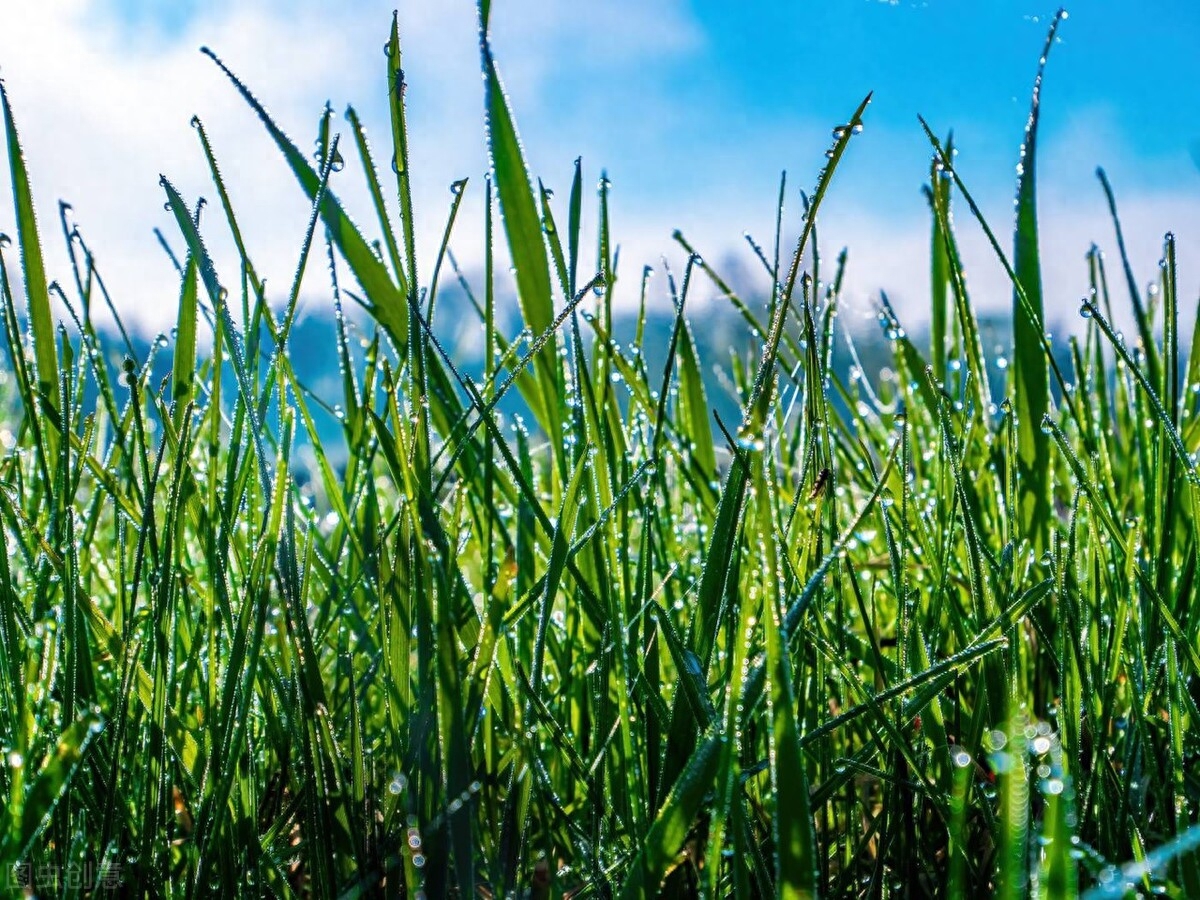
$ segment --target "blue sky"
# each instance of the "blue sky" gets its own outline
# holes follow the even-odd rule
[[[1055,6],[1022,0],[759,2],[493,0],[494,43],[532,166],[551,185],[566,188],[575,156],[582,154],[591,179],[605,166],[613,180],[616,235],[636,268],[674,250],[670,231],[681,226],[709,255],[745,255],[742,231],[767,239],[780,170],[788,169],[793,217],[799,189],[812,186],[833,126],[843,121],[869,89],[876,96],[821,219],[829,253],[850,245],[853,298],[867,314],[880,288],[899,300],[905,316],[919,320],[924,310],[926,209],[919,193],[930,155],[916,118],[922,113],[940,134],[954,128],[961,169],[1000,234],[1008,231],[1016,159],[1037,61]],[[281,285],[288,276],[305,215],[298,193],[246,109],[196,49],[208,43],[251,85],[293,135],[306,142],[326,98],[340,111],[354,101],[382,146],[387,122],[380,87],[389,3],[258,0],[165,3],[148,0],[52,0],[17,15],[0,36],[0,63],[22,123],[44,218],[60,195],[71,197],[83,222],[104,223],[98,250],[129,294],[128,306],[149,323],[169,319],[169,272],[162,273],[161,288],[148,292],[145,273],[162,267],[148,230],[163,222],[156,175],[164,170],[192,194],[211,193],[187,120],[198,111],[212,132],[233,190],[249,204],[249,230]],[[1074,310],[1084,287],[1082,257],[1091,241],[1113,244],[1093,169],[1105,165],[1118,191],[1140,277],[1151,277],[1165,230],[1179,233],[1185,259],[1200,257],[1200,171],[1192,157],[1200,138],[1200,5],[1188,0],[1085,0],[1071,7],[1051,56],[1043,108],[1041,194],[1050,307]],[[400,5],[425,249],[432,254],[448,202],[448,182],[466,174],[478,188],[485,165],[473,4],[408,0]],[[963,241],[984,305],[1004,306],[1007,289],[972,224],[959,215]],[[480,216],[471,200],[455,248],[469,262]],[[335,188],[367,218],[365,200],[348,173]],[[1196,292],[1200,267],[1186,263],[1185,296]],[[79,65],[51,65],[53,46]],[[0,228],[11,228],[5,207],[0,206]]]

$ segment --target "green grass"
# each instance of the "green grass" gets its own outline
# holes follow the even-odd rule
[[[772,256],[760,251],[770,296],[741,299],[687,241],[685,270],[665,276],[676,310],[661,371],[645,361],[647,283],[618,269],[609,232],[606,179],[593,210],[578,163],[565,208],[529,176],[496,59],[481,45],[491,173],[486,185],[484,272],[467,286],[485,337],[483,373],[460,372],[438,339],[437,293],[458,271],[447,251],[466,182],[456,185],[437,258],[417,254],[398,26],[393,22],[383,83],[392,107],[382,178],[357,115],[340,142],[326,112],[315,167],[214,55],[277,144],[313,210],[288,293],[266,296],[201,122],[194,122],[219,200],[206,214],[162,180],[180,254],[179,312],[168,379],[152,379],[153,359],[113,357],[90,312],[106,296],[82,237],[62,218],[73,267],[68,288],[48,284],[16,124],[3,97],[18,247],[0,249],[0,297],[11,365],[2,384],[10,415],[0,467],[0,789],[0,865],[53,896],[121,888],[148,896],[493,897],[1200,896],[1200,598],[1196,581],[1200,534],[1200,341],[1182,342],[1174,239],[1168,235],[1153,291],[1142,291],[1115,231],[1139,340],[1117,334],[1105,258],[1097,250],[1080,274],[1084,318],[1065,346],[1044,335],[1035,189],[1037,91],[1026,139],[1012,256],[994,235],[931,129],[931,345],[918,345],[882,300],[894,378],[836,371],[832,347],[855,342],[836,317],[845,253],[830,272],[813,226],[868,115],[868,97],[836,130],[800,223],[778,220]],[[1013,280],[1015,348],[1005,383],[989,385],[951,211],[963,228],[983,228]],[[337,314],[341,396],[313,397],[287,349],[304,271],[327,264]],[[688,315],[690,297],[714,287],[738,309],[761,352],[755,359],[700,360]],[[358,165],[379,219],[361,231],[344,213],[330,177]],[[508,245],[523,328],[516,335],[497,328],[496,240]],[[726,362],[742,421],[714,419],[703,371]],[[238,271],[217,271],[204,237],[228,228],[241,255]],[[642,299],[633,343],[615,342],[616,293]],[[354,300],[372,315],[364,347],[352,347],[340,308]],[[345,447],[321,442],[316,424],[335,404]],[[311,480],[297,480],[299,444],[312,445]],[[597,216],[598,247],[581,246],[582,221]],[[51,295],[70,311],[67,327],[53,326]],[[531,422],[500,414],[518,396]],[[779,243],[784,229],[801,233],[791,256]]]

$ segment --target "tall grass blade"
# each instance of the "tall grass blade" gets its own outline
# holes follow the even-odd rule
[[[331,237],[362,287],[370,310],[401,348],[406,345],[408,327],[405,301],[408,285],[403,273],[399,273],[399,286],[391,277],[382,261],[377,257],[332,192],[326,192],[321,205],[321,215]],[[210,49],[201,49],[223,71],[259,118],[282,153],[290,168],[311,201],[316,199],[321,183],[320,175],[310,164],[305,156],[278,126],[253,94]]]
[[[775,843],[775,878],[776,896],[796,900],[814,900],[819,894],[819,862],[812,816],[808,807],[809,788],[797,719],[792,670],[783,630],[784,608],[773,512],[773,497],[762,455],[756,461],[757,528],[765,565],[763,580],[764,605],[762,619],[764,629],[767,673],[768,756],[774,797],[772,830]]]
[[[172,363],[172,400],[175,406],[175,426],[178,431],[182,426],[182,417],[189,403],[195,398],[194,387],[196,360],[196,337],[198,313],[198,271],[196,261],[190,256],[183,272],[177,320],[175,346]]]
[[[934,157],[931,163],[930,185],[925,194],[933,211],[931,237],[931,324],[930,331],[931,355],[935,378],[940,382],[946,381],[947,329],[950,295],[950,262],[947,246],[948,235],[943,222],[949,221],[950,187],[947,179],[943,178],[938,159]],[[952,135],[944,142],[948,153],[953,156],[953,140]]]
[[[1013,265],[1023,298],[1014,287],[1013,314],[1013,351],[1012,370],[1018,433],[1018,462],[1020,521],[1024,531],[1040,547],[1046,544],[1050,516],[1049,439],[1041,430],[1042,419],[1049,409],[1049,368],[1042,347],[1045,332],[1036,189],[1037,142],[1042,88],[1046,63],[1060,24],[1066,15],[1060,8],[1049,31],[1035,80],[1030,112],[1020,156]]]
[[[638,900],[656,895],[660,884],[677,858],[706,794],[711,790],[723,755],[722,750],[728,739],[722,735],[711,733],[701,739],[664,803],[630,866],[620,893],[621,900]]]
[[[546,332],[554,318],[549,259],[535,199],[523,153],[509,105],[485,30],[481,47],[488,129],[488,146],[503,218],[503,223],[515,271],[518,301],[526,325],[534,335]],[[556,441],[561,437],[556,411],[558,403],[558,357],[554,346],[550,344],[539,354],[536,365],[541,386],[544,418],[540,423]],[[486,8],[480,4],[481,28],[486,20]]]
[[[3,107],[19,247],[39,391],[42,401],[54,410],[58,404],[58,364],[55,336],[43,256],[26,164],[6,88],[0,81],[0,101]],[[47,436],[52,454],[57,441],[50,432]],[[37,410],[29,410],[32,416]]]

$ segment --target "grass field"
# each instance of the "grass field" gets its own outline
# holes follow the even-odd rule
[[[457,277],[442,249],[417,266],[399,32],[393,23],[385,72],[393,129],[374,161],[353,109],[339,142],[327,113],[315,168],[230,72],[313,205],[291,290],[266,297],[202,124],[194,121],[214,182],[207,213],[163,180],[180,274],[177,329],[153,354],[171,357],[167,380],[92,323],[107,301],[84,239],[62,219],[74,269],[49,284],[10,96],[3,103],[17,230],[0,254],[9,424],[0,434],[0,796],[4,890],[52,895],[407,897],[1122,897],[1200,897],[1200,584],[1200,321],[1178,289],[1172,236],[1150,291],[1140,286],[1124,254],[1092,254],[1080,274],[1081,326],[1064,348],[1045,335],[1035,200],[1037,90],[1018,183],[1016,243],[993,235],[932,131],[929,195],[932,330],[919,347],[884,305],[891,375],[832,368],[833,345],[854,345],[837,316],[842,263],[819,254],[815,223],[867,115],[868,98],[838,126],[798,221],[782,221],[761,255],[770,296],[738,298],[686,241],[687,267],[666,277],[676,310],[665,369],[647,367],[638,334],[624,347],[613,340],[613,292],[645,298],[648,273],[615,269],[604,179],[594,200],[580,167],[565,199],[531,181],[487,39],[482,54],[492,177],[454,191],[447,242],[465,189],[487,192],[486,270],[467,284],[486,342],[483,373],[461,374],[438,339],[438,292]],[[376,326],[362,347],[338,327],[342,395],[313,397],[287,347],[304,271],[326,269],[333,303],[362,303]],[[990,384],[950,209],[963,229],[984,229],[1013,279],[1013,340],[1004,383]],[[761,354],[749,359],[699,359],[688,319],[688,296],[715,289],[739,310]],[[328,186],[342,166],[365,177],[379,219],[359,231]],[[741,421],[715,419],[703,374],[724,364],[742,402]],[[514,335],[495,327],[510,257],[525,329]],[[235,237],[241,269],[217,272],[203,238],[224,228]],[[345,447],[321,442],[314,419],[336,410]],[[497,413],[501,399],[520,395],[527,421]],[[1111,324],[1130,305],[1138,333],[1127,340]],[[294,452],[312,443],[311,477],[300,478]],[[599,246],[580,246],[583,218],[598,222]]]

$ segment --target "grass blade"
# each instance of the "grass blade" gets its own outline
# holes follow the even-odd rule
[[[510,108],[485,32],[481,50],[485,85],[489,151],[507,239],[515,270],[519,305],[526,325],[533,334],[541,334],[549,328],[554,318],[549,260],[534,193]],[[555,411],[558,407],[559,381],[557,352],[551,343],[539,354],[536,365],[541,385],[544,418],[540,423],[556,441],[561,439],[561,428]],[[480,5],[481,26],[486,20],[486,10]]]
[[[3,106],[19,246],[39,391],[43,402],[53,409],[57,407],[58,379],[58,364],[55,336],[42,251],[25,160],[7,92],[0,82],[0,102]],[[50,456],[54,455],[55,439],[49,432]]]
[[[326,191],[321,206],[321,216],[331,237],[362,287],[371,312],[387,330],[400,347],[407,343],[407,317],[405,301],[407,283],[401,272],[399,287],[392,279],[382,261],[377,257],[332,192]],[[315,201],[321,184],[320,175],[309,163],[305,156],[278,126],[251,92],[213,52],[206,47],[201,50],[223,71],[262,122],[277,145],[310,201]]]
[[[1049,464],[1049,438],[1041,430],[1042,420],[1050,408],[1048,361],[1042,351],[1044,320],[1036,190],[1037,141],[1042,87],[1046,63],[1065,12],[1059,10],[1049,31],[1035,80],[1030,113],[1020,157],[1016,210],[1014,268],[1023,298],[1014,287],[1013,312],[1013,354],[1012,367],[1018,434],[1018,462],[1020,519],[1024,530],[1040,548],[1046,545],[1050,517]]]

